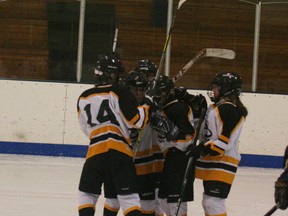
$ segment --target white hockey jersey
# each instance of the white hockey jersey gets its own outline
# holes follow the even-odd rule
[[[162,171],[163,167],[164,159],[163,154],[158,143],[157,132],[153,130],[149,124],[143,129],[143,130],[141,134],[141,138],[137,144],[135,144],[139,146],[138,148],[134,150],[135,157],[134,161],[137,175],[144,175],[154,173],[158,173]]]
[[[205,118],[205,124],[202,139],[206,141],[205,145],[209,144],[211,147],[211,153],[199,159],[196,164],[196,171],[195,176],[200,179],[208,181],[218,181],[226,183],[231,185],[234,179],[241,157],[238,151],[238,147],[239,139],[244,122],[244,117],[237,106],[229,102],[224,102],[217,105],[210,105],[207,111]]]
[[[130,147],[131,141],[129,137],[129,129],[134,128],[141,129],[145,127],[148,121],[149,115],[149,106],[144,106],[138,107],[137,102],[132,93],[125,88],[117,84],[110,85],[98,86],[84,91],[79,97],[77,107],[79,122],[81,129],[90,139],[90,143],[86,157],[87,159],[97,154],[107,152],[110,148],[133,157],[131,146]]]

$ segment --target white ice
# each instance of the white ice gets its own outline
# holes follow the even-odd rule
[[[78,216],[77,208],[78,204],[77,197],[77,189],[84,158],[72,158],[52,157],[34,156],[10,155],[0,154],[0,216]],[[274,183],[276,179],[282,171],[281,169],[268,169],[258,168],[240,167],[234,184],[227,202],[228,216],[263,216],[274,204]],[[194,185],[195,195],[195,201],[189,203],[188,216],[204,216],[201,205],[202,191],[202,181],[196,180]],[[96,216],[102,215],[102,211],[104,199],[100,197],[96,210]],[[288,209],[286,211],[278,210],[272,216],[288,216]],[[118,215],[123,215],[120,211]]]

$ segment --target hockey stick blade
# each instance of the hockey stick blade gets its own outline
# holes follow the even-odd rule
[[[233,50],[217,48],[205,48],[207,49],[203,49],[196,54],[178,73],[177,75],[172,78],[172,79],[174,83],[182,77],[195,63],[197,61],[201,58],[206,57],[213,57],[227,59],[231,60],[235,58],[236,55],[234,51]]]
[[[234,51],[232,50],[227,49],[211,48],[207,48],[206,51],[206,57],[215,57],[219,58],[230,59],[230,60],[234,59],[236,55]]]
[[[180,0],[178,4],[178,9],[180,9],[180,8],[185,1],[186,3],[186,0]]]

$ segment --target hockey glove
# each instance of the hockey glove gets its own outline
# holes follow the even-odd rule
[[[150,122],[151,123],[151,127],[158,132],[158,138],[161,139],[165,139],[165,137],[167,141],[171,141],[176,140],[179,133],[179,129],[172,121],[165,117],[160,115],[155,115],[151,117]]]
[[[145,104],[149,105],[150,108],[149,111],[150,116],[157,111],[157,98],[148,96],[149,95],[145,95],[145,99],[144,100]]]
[[[275,203],[278,203],[281,210],[283,210],[287,209],[288,205],[288,169],[286,169],[281,175],[275,183],[275,191],[274,193]]]
[[[188,94],[185,94],[183,99],[185,103],[189,105],[192,109],[193,114],[194,118],[199,118],[201,114],[201,111],[204,107],[205,113],[207,109],[207,103],[206,99],[202,94],[196,95],[191,95],[187,93]]]
[[[174,89],[174,93],[178,100],[183,100],[185,95],[188,94],[187,89],[183,87],[175,87]]]
[[[190,157],[194,157],[196,159],[200,158],[200,156],[204,156],[208,154],[209,150],[209,146],[204,146],[205,142],[202,142],[196,146],[194,146],[190,145],[187,150],[186,153],[187,156]]]

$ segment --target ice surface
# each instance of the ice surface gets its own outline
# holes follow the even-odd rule
[[[78,216],[77,208],[78,206],[77,195],[77,189],[82,166],[85,159],[81,158],[72,158],[50,157],[0,154],[0,216]],[[274,182],[283,170],[279,169],[268,169],[258,168],[240,167],[234,184],[227,202],[228,216],[263,216],[274,204],[274,200],[273,196],[274,190]],[[204,216],[201,204],[202,192],[202,181],[196,180],[194,185],[195,193],[195,201],[189,203],[188,216]],[[96,211],[97,216],[102,215],[102,211],[104,199],[100,197]],[[272,216],[288,216],[288,211],[277,210]],[[123,215],[120,211],[118,215]]]

